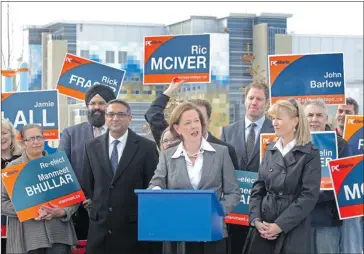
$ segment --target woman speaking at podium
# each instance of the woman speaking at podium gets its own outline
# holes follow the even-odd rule
[[[193,103],[185,102],[178,105],[171,114],[169,126],[172,135],[182,141],[179,145],[172,147],[161,152],[158,165],[153,177],[150,182],[148,189],[177,189],[214,190],[218,196],[223,207],[225,214],[230,213],[240,200],[240,189],[234,171],[234,167],[229,154],[227,147],[215,144],[208,143],[202,136],[206,127],[202,114]],[[227,254],[227,235],[226,226],[224,223],[224,239],[212,242],[190,242],[186,243],[184,252],[190,254]]]

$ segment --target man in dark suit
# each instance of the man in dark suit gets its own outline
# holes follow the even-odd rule
[[[274,129],[271,121],[265,117],[265,111],[269,103],[269,94],[268,87],[264,84],[253,82],[245,88],[245,103],[246,111],[245,118],[227,126],[223,127],[221,139],[234,147],[238,158],[239,165],[238,169],[248,171],[258,172],[259,167],[260,133],[273,133]],[[231,254],[241,254],[247,234],[249,230],[249,227],[236,225],[230,225]]]
[[[109,87],[102,85],[95,85],[88,90],[85,97],[85,103],[88,109],[88,122],[81,123],[64,129],[62,133],[59,145],[58,150],[64,150],[79,181],[81,181],[82,171],[83,167],[84,147],[86,141],[107,132],[107,127],[105,124],[105,106],[110,100],[115,99],[114,92]],[[86,210],[81,205],[80,207],[73,217],[73,219],[78,240],[83,240],[87,238],[88,226],[88,215]]]
[[[158,153],[155,143],[134,133],[128,127],[132,119],[130,107],[128,103],[118,98],[109,102],[106,108],[106,123],[108,127],[108,132],[94,139],[87,141],[85,147],[84,166],[82,178],[82,187],[91,203],[88,207],[90,220],[86,251],[87,254],[146,254],[161,253],[162,249],[161,243],[155,243],[137,242],[137,220],[138,216],[137,197],[133,190],[138,189],[146,189],[153,175],[158,163]]]
[[[164,111],[172,95],[181,88],[184,82],[183,81],[177,82],[172,81],[167,90],[154,101],[148,110],[145,115],[146,120],[150,125],[151,130],[156,143],[160,148],[161,136],[162,132],[169,126],[166,120],[165,121]],[[204,137],[208,142],[226,146],[228,147],[229,153],[234,166],[234,168],[238,169],[238,162],[234,147],[233,146],[218,139],[209,132],[204,133]],[[208,127],[211,121],[211,117],[212,109],[211,104],[206,100],[194,99],[189,102],[195,103],[202,113],[207,126],[206,131],[208,131]]]

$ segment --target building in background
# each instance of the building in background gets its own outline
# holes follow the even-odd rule
[[[250,66],[242,61],[243,55],[254,51],[257,55],[264,53],[259,49],[254,49],[254,26],[265,23],[268,33],[264,38],[267,47],[266,51],[273,52],[275,40],[273,40],[275,33],[286,33],[287,19],[292,15],[263,13],[259,16],[254,14],[234,14],[221,18],[205,16],[192,16],[186,20],[169,25],[157,24],[141,24],[61,21],[41,26],[29,26],[24,29],[24,36],[25,40],[23,60],[30,65],[30,79],[29,90],[35,90],[55,87],[54,78],[46,78],[51,68],[47,65],[59,60],[49,60],[48,41],[63,40],[67,42],[67,52],[112,66],[126,70],[126,75],[120,97],[132,103],[135,110],[133,114],[132,128],[139,133],[145,123],[144,114],[153,99],[164,91],[164,86],[143,86],[142,82],[143,64],[143,36],[174,34],[172,35],[210,33],[214,34],[216,48],[211,50],[215,52],[212,61],[216,63],[212,67],[212,84],[186,84],[181,90],[179,94],[182,98],[204,98],[212,101],[215,120],[212,126],[214,134],[219,136],[221,126],[240,119],[245,113],[242,89],[253,80],[247,70]],[[67,102],[71,104],[79,103],[77,107],[71,106],[75,110],[74,118],[67,121],[67,125],[84,121],[87,116],[84,112],[83,104],[68,97]],[[259,42],[263,39],[258,37]],[[47,83],[53,80],[51,84]]]
[[[363,36],[346,36],[324,35],[305,35],[292,34],[288,35],[276,35],[275,40],[275,54],[293,54],[316,53],[337,52],[341,52],[344,54],[345,88],[346,96],[354,98],[359,104],[359,114],[363,114],[363,80]],[[334,121],[336,106],[328,106],[329,122],[332,125]]]

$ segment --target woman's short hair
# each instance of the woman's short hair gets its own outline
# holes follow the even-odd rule
[[[299,145],[304,145],[308,143],[312,140],[311,134],[309,129],[307,117],[305,116],[303,108],[297,101],[293,99],[288,99],[290,100],[280,100],[275,103],[276,104],[271,105],[268,111],[268,115],[271,116],[275,116],[279,115],[280,110],[282,109],[286,110],[291,117],[298,117],[298,123],[295,130],[295,134],[296,144]]]
[[[1,119],[1,128],[2,130],[5,129],[9,131],[11,135],[11,142],[10,146],[11,154],[12,156],[16,155],[20,155],[22,153],[22,149],[18,141],[17,140],[17,132],[13,125],[12,124],[8,119]]]
[[[183,113],[190,110],[194,110],[198,113],[199,119],[201,123],[202,128],[201,132],[205,134],[206,124],[202,114],[198,107],[193,103],[189,102],[182,102],[174,108],[171,114],[169,121],[169,128],[174,138],[178,138],[182,140],[182,138],[176,131],[173,126],[176,124],[178,125],[180,123],[181,117]]]
[[[39,130],[42,134],[43,136],[43,131],[41,126],[36,124],[28,124],[24,126],[20,132],[20,135],[23,140],[25,137],[25,133],[30,129],[31,129],[35,128]]]

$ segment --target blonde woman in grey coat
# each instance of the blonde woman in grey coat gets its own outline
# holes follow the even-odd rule
[[[42,206],[39,211],[39,215],[37,218],[21,222],[18,218],[8,194],[2,182],[1,185],[1,212],[9,218],[7,245],[7,253],[16,254],[71,254],[71,247],[77,244],[77,240],[73,224],[71,218],[72,214],[77,210],[78,205],[65,208]],[[9,163],[7,167],[26,162],[39,158],[45,155],[44,148],[44,139],[41,127],[38,125],[25,125],[21,133],[22,142],[24,147],[24,152],[19,158]]]

